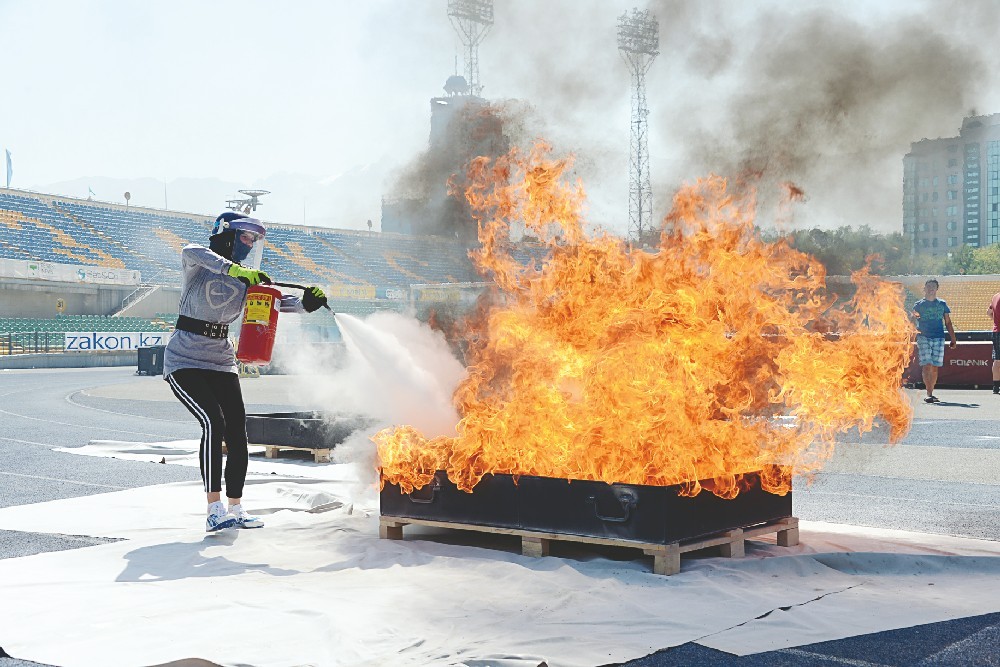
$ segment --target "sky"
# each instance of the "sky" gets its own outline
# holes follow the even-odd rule
[[[447,17],[447,0],[301,0],[297,2],[152,0],[0,0],[0,47],[5,55],[0,112],[0,144],[13,154],[13,186],[47,192],[122,202],[125,189],[132,191],[132,203],[215,215],[241,186],[269,188],[260,217],[286,223],[362,229],[370,218],[378,229],[381,195],[392,195],[400,172],[411,167],[428,142],[430,97],[441,95],[446,76],[464,68],[461,45]],[[902,158],[913,140],[956,135],[964,114],[1000,112],[995,30],[1000,23],[1000,9],[994,1],[859,2],[694,0],[495,0],[495,24],[479,49],[483,97],[518,105],[517,141],[547,138],[559,153],[572,153],[591,202],[589,219],[615,233],[626,233],[628,221],[629,75],[616,49],[616,18],[633,7],[649,8],[660,20],[660,53],[648,72],[649,144],[655,218],[664,216],[678,185],[712,172],[733,176],[748,169],[763,174],[761,188],[790,179],[807,192],[789,224],[811,227],[868,224],[880,231],[897,231],[901,225]]]

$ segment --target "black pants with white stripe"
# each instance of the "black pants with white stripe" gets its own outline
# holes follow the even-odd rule
[[[167,379],[175,395],[198,420],[202,428],[200,447],[200,466],[206,492],[222,492],[222,443],[224,439],[227,447],[227,462],[225,467],[226,495],[230,498],[242,498],[248,463],[246,415],[238,374],[201,369],[180,369],[168,375]]]

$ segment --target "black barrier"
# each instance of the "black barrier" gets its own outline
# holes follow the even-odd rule
[[[163,359],[165,346],[160,345],[158,346],[147,346],[138,348],[138,362],[137,375],[161,375],[163,372]]]
[[[945,342],[944,365],[938,369],[937,387],[970,388],[992,387],[992,345],[987,334],[987,342],[971,341],[959,341],[954,351]],[[923,387],[922,371],[919,363],[916,344],[913,345],[913,357],[904,372],[904,384]]]

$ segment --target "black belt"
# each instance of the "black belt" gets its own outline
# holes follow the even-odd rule
[[[179,315],[176,324],[176,329],[201,335],[212,338],[227,338],[229,328],[228,324],[216,323],[200,320],[182,315]]]

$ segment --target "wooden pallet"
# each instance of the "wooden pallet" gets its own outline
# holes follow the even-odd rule
[[[308,451],[312,452],[316,463],[331,463],[331,448],[315,448],[280,445],[261,445],[253,443],[249,443],[248,447],[258,447],[263,446],[265,449],[265,458],[278,458],[279,450],[295,450]],[[228,455],[227,445],[223,442],[222,449],[222,453]]]
[[[271,459],[278,458],[280,450],[293,450],[308,451],[312,452],[316,463],[331,463],[331,448],[315,448],[294,446],[278,445],[263,445],[265,449],[265,457]]]
[[[665,544],[636,542],[626,540],[533,531],[422,519],[382,516],[380,520],[380,539],[403,539],[403,526],[416,525],[521,536],[522,555],[537,557],[548,556],[550,542],[554,540],[578,542],[590,544],[641,549],[645,554],[653,557],[653,573],[665,575],[677,574],[680,570],[680,557],[682,553],[718,546],[723,557],[736,558],[745,556],[745,539],[776,533],[777,545],[787,547],[797,545],[799,540],[798,518],[791,517],[753,526],[726,531],[712,536]]]

